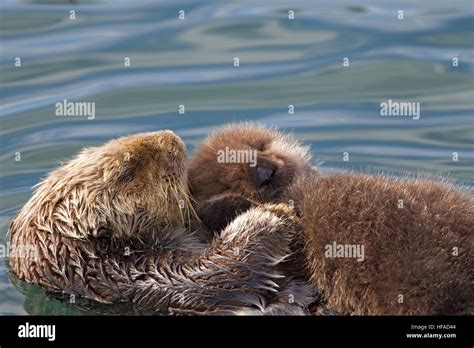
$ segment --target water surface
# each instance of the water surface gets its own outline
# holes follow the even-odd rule
[[[145,131],[170,128],[183,138],[191,152],[196,144],[215,128],[228,122],[249,120],[276,126],[295,135],[311,147],[315,161],[322,162],[323,171],[342,170],[382,171],[400,175],[408,173],[451,177],[456,183],[474,184],[473,70],[474,66],[473,2],[469,1],[360,1],[354,0],[290,1],[145,1],[3,1],[0,6],[0,138],[3,150],[0,156],[0,242],[5,245],[8,223],[31,195],[33,186],[61,161],[70,157],[84,146],[97,145],[115,137]],[[0,314],[70,314],[87,312],[47,298],[37,287],[19,283],[15,288],[7,274],[8,268],[3,258],[0,262]],[[96,119],[56,117],[54,104],[63,100],[96,102]],[[380,117],[380,103],[389,99],[421,103],[421,116],[418,121],[408,117]],[[288,20],[289,9],[295,10],[295,20]],[[21,67],[14,67],[15,57],[21,57]],[[186,114],[178,114],[179,105],[185,105]],[[185,10],[185,21],[178,18],[179,10]],[[130,58],[131,67],[124,67],[125,56]],[[70,10],[76,11],[76,20],[69,19]],[[453,68],[452,57],[458,57],[459,65]],[[295,114],[288,114],[288,105],[294,105]],[[452,161],[452,152],[458,152],[459,161]],[[235,56],[240,59],[240,67],[233,66]],[[397,19],[399,9],[404,11],[404,19]],[[344,57],[349,58],[349,67],[342,66]],[[343,161],[343,152],[349,153],[349,161]],[[16,152],[21,153],[21,161],[15,161]]]

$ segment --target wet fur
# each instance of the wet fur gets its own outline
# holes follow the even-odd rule
[[[197,207],[211,230],[216,230],[212,223],[217,217],[207,218],[205,204],[215,204],[216,197],[224,202],[226,195],[232,197],[229,209],[219,211],[223,216],[236,214],[232,209],[238,196],[256,205],[270,201],[293,202],[301,222],[301,228],[292,247],[296,254],[295,261],[286,264],[285,275],[307,271],[306,277],[314,284],[322,288],[330,306],[343,313],[352,314],[473,314],[473,250],[474,210],[473,199],[452,186],[425,180],[399,180],[383,175],[375,176],[351,174],[327,176],[319,176],[316,170],[309,169],[307,148],[300,147],[296,141],[275,131],[257,125],[241,124],[228,126],[212,135],[198,147],[191,162],[189,175],[192,190],[198,193]],[[276,168],[273,189],[255,184],[256,169],[247,165],[216,163],[217,151],[226,147],[233,149],[252,148],[258,150],[257,167],[262,164]],[[362,262],[345,258],[325,258],[325,246],[335,241],[340,244],[361,244],[365,245],[366,259]],[[396,207],[399,199],[405,201],[403,210]],[[452,256],[454,246],[459,248],[459,256]],[[398,303],[400,293],[404,299],[404,303]],[[225,180],[233,180],[228,185]]]
[[[100,147],[87,149],[54,171],[38,185],[34,194],[12,222],[9,229],[10,265],[21,280],[40,285],[49,292],[80,296],[104,303],[133,302],[156,311],[174,314],[244,313],[246,310],[265,315],[273,300],[278,299],[279,282],[284,279],[274,266],[284,262],[290,252],[289,245],[294,233],[293,219],[284,206],[271,205],[253,208],[239,217],[222,232],[220,240],[216,240],[209,246],[200,242],[196,234],[188,229],[194,215],[187,188],[185,163],[186,155],[184,144],[173,133],[164,131],[135,135],[114,140]],[[305,291],[300,291],[298,303],[280,306],[280,313],[306,314],[314,288],[307,286]],[[16,254],[21,247],[32,251],[24,255]],[[186,204],[179,208],[179,200]]]

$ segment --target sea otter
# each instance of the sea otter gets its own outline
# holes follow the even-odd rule
[[[295,258],[292,265],[286,265],[285,272],[307,272],[307,278],[322,289],[329,306],[342,313],[359,315],[408,314],[472,314],[474,310],[472,291],[473,279],[474,201],[469,195],[448,184],[422,180],[398,179],[383,175],[343,174],[324,176],[310,168],[308,150],[286,135],[259,125],[238,124],[217,131],[197,147],[189,167],[190,189],[198,199],[196,208],[201,218],[210,230],[217,231],[222,228],[220,221],[230,220],[250,207],[266,202],[285,202],[293,206],[301,221],[301,228],[292,249],[301,256]],[[224,148],[238,150],[257,151],[257,165],[253,167],[243,163],[220,163],[216,161],[217,153]]]
[[[170,131],[159,131],[129,136],[110,141],[102,146],[85,149],[76,157],[52,172],[38,185],[34,194],[11,223],[9,230],[10,265],[21,280],[39,285],[50,292],[79,296],[105,303],[132,302],[157,311],[175,314],[306,314],[309,306],[317,296],[314,287],[284,278],[274,267],[284,262],[290,252],[289,245],[295,230],[294,218],[285,206],[272,204],[252,208],[228,225],[210,246],[201,242],[196,234],[189,230],[190,221],[195,220],[187,185],[186,150],[182,141]],[[287,301],[290,290],[293,301]]]

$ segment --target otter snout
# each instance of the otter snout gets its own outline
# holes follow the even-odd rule
[[[164,131],[159,131],[151,133],[154,137],[154,142],[157,147],[157,150],[164,151],[169,154],[173,156],[178,156],[182,158],[187,156],[187,152],[186,147],[184,143],[179,136],[176,135],[173,131],[169,130],[162,130]]]
[[[184,156],[182,157],[187,157],[187,152],[186,147],[184,143],[179,136],[176,135],[170,131],[169,132],[171,133],[168,133],[167,137],[169,137],[169,147],[168,151],[173,153],[175,155]]]
[[[158,144],[156,151],[160,153],[163,160],[162,165],[165,171],[165,175],[185,175],[185,164],[187,157],[187,152],[186,147],[184,143],[179,136],[178,136],[170,130],[165,130],[156,132],[157,146]]]

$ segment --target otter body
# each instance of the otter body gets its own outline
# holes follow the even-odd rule
[[[293,201],[301,219],[304,252],[311,280],[322,288],[330,306],[344,313],[360,315],[441,315],[474,313],[474,300],[472,291],[474,283],[473,263],[474,257],[474,201],[453,188],[439,183],[417,180],[399,180],[383,176],[373,176],[350,174],[342,174],[323,177],[303,177],[290,186],[284,198]]]
[[[197,192],[198,201],[196,208],[203,222],[215,231],[217,218],[211,214],[211,206],[221,206],[219,213],[229,220],[247,207],[269,202],[282,202],[294,206],[300,225],[291,249],[295,252],[291,262],[285,265],[284,273],[301,275],[302,271],[314,285],[321,287],[330,306],[341,313],[354,314],[473,314],[473,264],[474,203],[472,198],[448,185],[419,180],[397,180],[389,177],[348,174],[321,177],[315,169],[310,168],[308,150],[289,137],[259,125],[230,125],[211,136],[198,147],[191,162],[189,173],[192,192]],[[253,167],[243,164],[215,162],[216,153],[224,148],[237,150],[244,149],[257,151],[257,165]],[[338,253],[338,246],[363,249],[363,254],[358,257]]]
[[[270,205],[252,208],[227,227],[210,246],[199,241],[198,234],[189,231],[189,225],[194,216],[187,187],[185,162],[186,154],[184,143],[169,130],[135,135],[111,141],[100,147],[87,149],[51,173],[37,188],[35,193],[12,222],[9,229],[10,265],[21,280],[37,284],[51,292],[82,296],[99,302],[110,303],[129,301],[157,311],[174,314],[233,314],[237,313],[266,314],[278,313],[306,314],[307,308],[317,295],[310,285],[300,287],[295,300],[290,304],[278,292],[282,277],[273,267],[286,259],[294,230],[291,215],[284,206]]]

